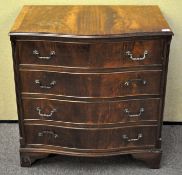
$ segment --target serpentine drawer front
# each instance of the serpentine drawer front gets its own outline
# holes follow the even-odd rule
[[[138,40],[126,41],[114,43],[109,42],[105,43],[73,43],[46,41],[18,41],[17,46],[17,51],[20,56],[20,64],[31,64],[52,65],[56,65],[68,67],[96,68],[111,68],[135,66],[146,65],[160,65],[163,63],[162,56],[162,52],[164,40],[160,39],[154,40]]]
[[[153,148],[155,147],[156,127],[154,126],[143,126],[121,128],[103,129],[92,129],[72,128],[66,128],[58,126],[38,125],[25,125],[26,141],[28,145],[45,145],[45,146],[49,145],[58,146],[69,149],[82,149],[86,151],[89,149],[93,151],[108,151],[113,151],[113,149],[120,149],[128,147],[128,148],[132,147],[133,148],[141,147],[145,148],[149,147]],[[92,139],[92,142],[88,141]]]
[[[10,32],[10,37],[12,45],[17,103],[20,131],[20,154],[21,166],[30,166],[37,159],[53,154],[93,157],[130,154],[135,158],[143,160],[151,168],[159,168],[161,156],[161,135],[164,105],[170,42],[173,34],[157,6],[47,6],[24,6]]]
[[[43,93],[59,95],[67,96],[84,97],[114,97],[132,95],[139,94],[137,95],[150,94],[160,94],[161,80],[161,70],[149,71],[128,72],[104,73],[96,73],[88,74],[70,73],[54,72],[34,71],[28,70],[30,71],[20,71],[22,90],[23,93]]]
[[[81,124],[85,124],[93,126],[102,125],[108,125],[120,123],[138,122],[153,121],[157,122],[159,119],[159,109],[160,99],[157,98],[125,100],[116,101],[96,102],[76,101],[78,102],[72,101],[67,101],[58,99],[32,98],[23,98],[24,121],[34,121],[39,120],[48,121],[67,122],[70,124],[76,125]]]

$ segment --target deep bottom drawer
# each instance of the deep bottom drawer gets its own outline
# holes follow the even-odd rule
[[[69,128],[57,126],[50,126],[38,124],[34,125],[25,124],[26,141],[27,145],[51,145],[69,148],[84,149],[113,149],[126,148],[133,147],[131,148],[144,147],[154,147],[156,139],[157,127],[152,125],[146,126],[134,126],[118,128],[106,128],[98,129]]]

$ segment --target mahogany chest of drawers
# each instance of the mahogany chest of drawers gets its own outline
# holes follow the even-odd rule
[[[152,168],[159,168],[161,156],[161,133],[165,95],[168,61],[170,42],[173,34],[157,6],[24,6],[10,32],[10,37],[12,45],[18,113],[20,130],[20,157],[22,166],[30,166],[37,159],[45,157],[50,154],[57,154],[77,156],[98,157],[125,154],[130,154],[135,158],[142,160]]]

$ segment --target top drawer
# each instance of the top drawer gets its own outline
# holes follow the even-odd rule
[[[134,41],[113,42],[103,43],[67,43],[51,41],[17,41],[17,46],[19,57],[20,64],[29,64],[52,65],[69,67],[86,68],[109,68],[132,67],[146,65],[162,65],[162,60],[163,40],[136,40]]]

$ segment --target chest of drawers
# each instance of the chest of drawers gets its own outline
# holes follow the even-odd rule
[[[157,6],[24,6],[10,32],[10,37],[12,45],[18,113],[20,130],[20,157],[22,166],[29,166],[37,159],[53,154],[93,157],[98,157],[125,154],[130,154],[135,158],[142,160],[152,168],[159,168],[161,156],[161,134],[164,104],[170,42],[173,34]]]

